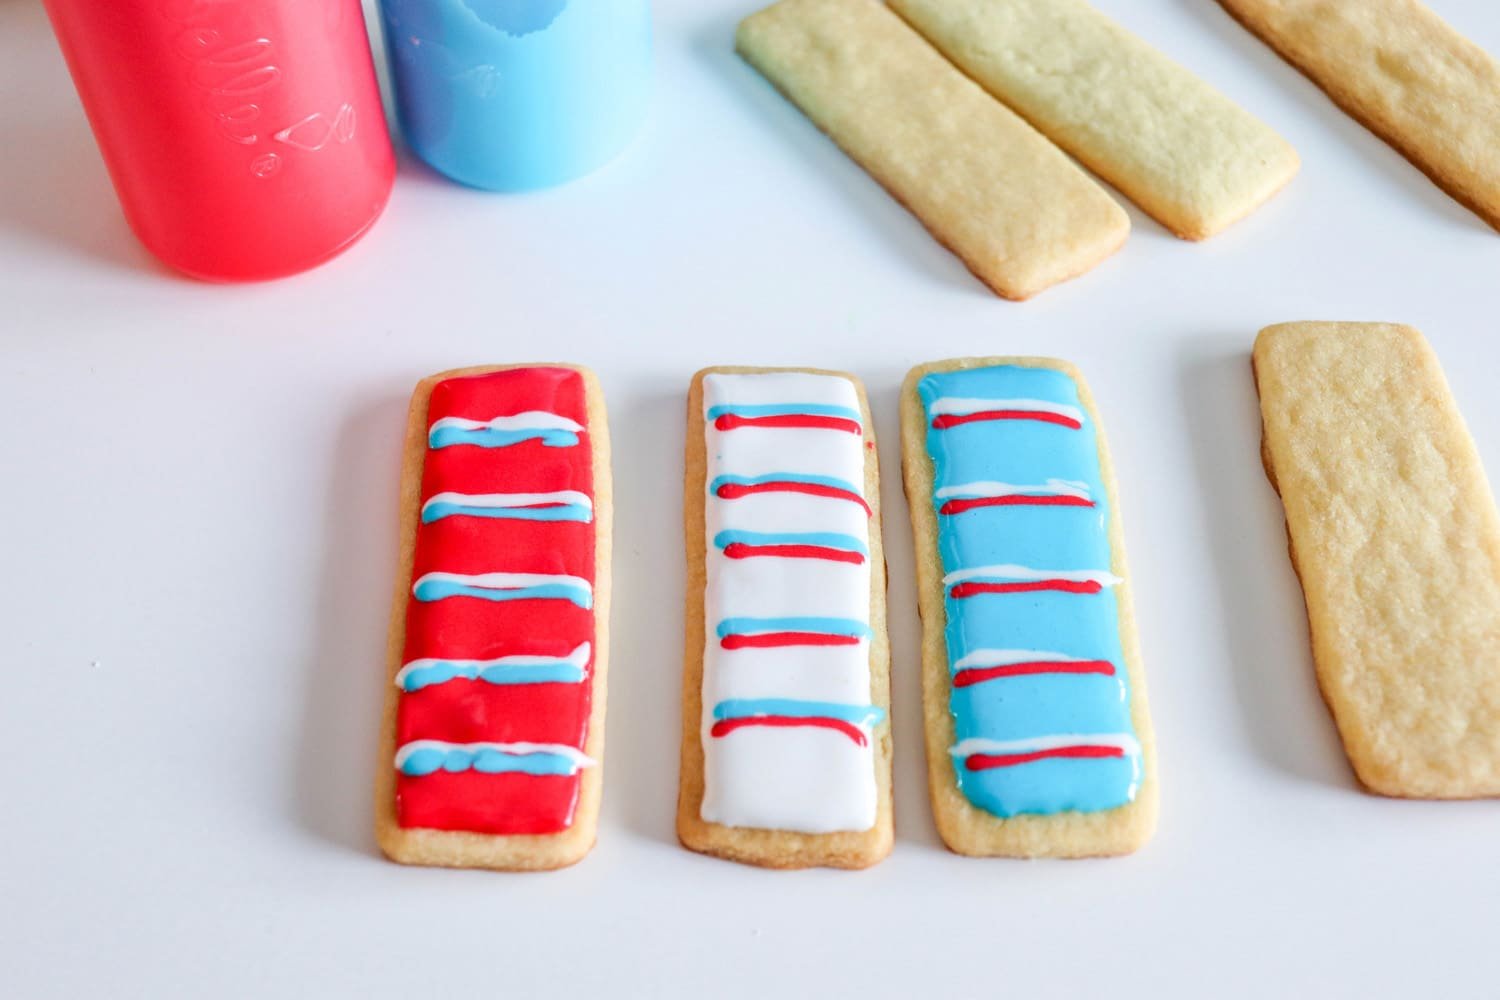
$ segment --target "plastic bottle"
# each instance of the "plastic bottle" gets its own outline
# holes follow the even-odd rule
[[[144,245],[167,264],[196,277],[213,280],[257,280],[287,275],[318,265],[356,241],[378,217],[389,196],[395,170],[359,0],[44,0],[128,221]]]
[[[650,85],[651,19],[649,0],[380,0],[401,126],[410,147],[431,166],[462,183],[493,190],[519,191],[556,185],[592,171],[619,154],[639,127],[647,108]]]

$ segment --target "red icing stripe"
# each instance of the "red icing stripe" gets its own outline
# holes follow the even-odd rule
[[[945,429],[970,423],[1003,420],[1030,420],[1055,424],[1072,429],[1081,429],[1081,422],[1063,414],[1046,411],[1020,410],[996,410],[965,414],[943,414],[934,418],[932,426],[937,429]]]
[[[452,682],[401,694],[397,712],[397,746],[422,738],[455,742],[532,742],[584,746],[591,708],[593,663],[583,684],[505,686]],[[509,835],[558,833],[572,824],[582,777],[440,772],[418,777],[397,775],[397,819],[401,826]],[[457,597],[431,602],[408,601],[405,658],[485,659],[516,654],[564,656],[583,642],[596,643],[594,614],[564,600],[497,602]],[[486,518],[448,518],[418,526],[412,579],[433,571],[473,574],[495,572],[563,574],[595,579],[595,524]],[[531,440],[500,449],[460,444],[426,452],[420,493],[537,493],[573,490],[594,495],[592,454],[586,430],[577,446],[557,448]],[[584,380],[574,371],[555,368],[526,368],[451,379],[434,386],[427,415],[428,424],[448,415],[480,420],[532,410],[552,412],[587,426]]]
[[[1103,588],[1098,581],[1074,581],[1057,579],[1032,581],[999,583],[979,582],[965,582],[954,585],[949,594],[954,598],[960,599],[983,594],[1002,594],[1043,591],[1058,591],[1079,594],[1098,594]]]
[[[1089,507],[1095,506],[1092,501],[1085,498],[1069,495],[1007,495],[1005,496],[953,499],[945,502],[940,509],[940,513],[946,515],[954,515],[974,509],[987,507],[1024,505],[1029,506],[1066,506]]]
[[[789,492],[851,501],[860,505],[868,515],[873,516],[873,511],[863,497],[853,492],[820,484],[805,483],[793,481],[777,481],[767,483],[748,485],[727,483],[720,485],[716,493],[721,499],[732,500],[759,493]]]
[[[856,645],[861,641],[859,637],[810,632],[774,632],[765,634],[745,635],[732,634],[721,638],[721,647],[727,650],[733,650],[745,648],[775,648],[799,646],[841,646]]]
[[[731,543],[723,550],[726,557],[733,559],[741,559],[757,557],[772,557],[806,559],[818,559],[842,563],[863,564],[866,559],[862,553],[818,546],[794,544],[784,545],[750,545],[743,543]]]
[[[953,678],[953,686],[957,688],[970,686],[995,679],[1043,674],[1095,674],[1109,676],[1115,675],[1115,666],[1108,661],[1058,662],[1049,661],[1033,661],[982,668],[970,668],[959,671]]]
[[[965,767],[971,771],[977,771],[1014,766],[1040,760],[1052,758],[1118,758],[1126,756],[1124,750],[1118,747],[1085,745],[1062,747],[1025,753],[996,755],[976,754],[966,758]]]
[[[715,722],[710,731],[711,737],[723,737],[738,729],[751,726],[790,727],[801,727],[806,726],[831,729],[843,733],[861,747],[867,745],[867,738],[860,728],[844,720],[827,717],[806,717],[775,715],[762,715],[719,720]]]
[[[796,414],[753,416],[747,417],[734,414],[722,414],[715,419],[715,429],[725,431],[746,427],[755,427],[785,429],[827,429],[844,431],[858,435],[863,433],[859,422],[845,418],[808,414]]]

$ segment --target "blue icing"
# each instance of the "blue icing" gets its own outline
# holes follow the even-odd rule
[[[862,418],[860,413],[847,407],[829,404],[727,404],[711,407],[706,414],[706,419],[710,421],[724,415],[734,415],[744,417],[779,416],[796,416],[809,415],[841,418],[860,423]]]
[[[950,702],[956,721],[956,737],[959,741],[975,737],[1008,741],[1067,734],[1121,733],[1120,714],[1128,699],[1122,671],[1118,667],[1116,676],[1053,674],[1039,674],[995,679],[953,690]]]
[[[745,635],[775,632],[802,632],[871,638],[872,632],[867,624],[859,620],[828,617],[797,617],[751,618],[726,618],[717,625],[717,634],[721,638],[731,635]]]
[[[1094,508],[1057,506],[1003,506],[979,508],[944,517],[938,543],[945,567],[973,567],[1011,563],[1046,570],[1109,570],[1111,559],[1103,503]]]
[[[429,448],[436,449],[460,445],[472,445],[488,448],[506,447],[535,440],[548,447],[570,447],[579,444],[578,434],[572,430],[552,428],[544,429],[505,430],[487,427],[471,429],[447,426],[433,428],[429,433]]]
[[[430,602],[458,596],[474,597],[496,602],[502,602],[529,599],[559,599],[566,600],[586,610],[592,608],[592,597],[588,591],[570,584],[546,584],[510,589],[497,589],[481,587],[444,580],[421,580],[414,586],[413,593],[418,601]]]
[[[1002,818],[1026,813],[1047,814],[1070,810],[1089,812],[1123,806],[1134,800],[1139,787],[1141,773],[1139,757],[1076,760],[1051,758],[1008,767],[977,771],[967,771],[960,762],[956,762],[959,788],[974,805]]]
[[[555,662],[523,665],[486,665],[473,662],[439,660],[407,672],[402,680],[402,690],[413,691],[459,679],[476,680],[497,685],[514,685],[540,683],[581,683],[585,677],[583,669],[572,663],[560,660]]]
[[[830,532],[782,533],[768,533],[738,530],[725,530],[715,534],[714,546],[723,549],[734,543],[752,546],[770,546],[803,545],[857,552],[868,556],[868,549],[864,542],[851,535]]]
[[[1083,409],[1073,378],[1054,369],[998,366],[925,376],[917,388],[928,411],[927,448],[934,461],[934,489],[985,480],[1032,486],[1055,478],[1086,483],[1096,507],[990,507],[939,518],[939,548],[945,573],[987,565],[1014,564],[1041,570],[1109,570],[1112,562],[1108,531],[1110,512],[1100,470],[1096,432],[1086,413],[1082,430],[1030,420],[983,421],[938,430],[931,426],[930,406],[938,398],[1035,399]],[[1012,741],[1070,734],[1133,733],[1116,601],[1112,588],[1092,595],[1044,591],[945,599],[947,648],[951,665],[978,648],[1025,649],[1114,662],[1117,676],[1044,674],[998,679],[951,691],[950,702],[957,737]],[[971,773],[960,758],[953,760],[959,789],[974,805],[999,816],[1106,810],[1133,801],[1141,777],[1139,756],[1120,758],[1052,758]]]
[[[484,518],[540,521],[545,522],[588,522],[592,520],[592,513],[588,508],[580,505],[565,505],[529,508],[510,508],[468,505],[443,501],[426,504],[423,508],[421,517],[422,523],[430,523],[450,516],[468,516]]]
[[[442,770],[451,773],[462,773],[469,770],[490,774],[518,772],[533,775],[572,775],[578,768],[571,757],[545,751],[516,754],[508,753],[489,748],[438,748],[422,747],[407,755],[399,768],[404,775],[420,777]]]
[[[885,716],[884,710],[875,705],[854,705],[830,702],[779,698],[733,699],[718,702],[713,711],[713,718],[719,720],[771,715],[798,718],[833,718],[855,725],[878,724]]]

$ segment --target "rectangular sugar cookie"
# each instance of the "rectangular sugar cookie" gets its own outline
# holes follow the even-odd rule
[[[869,409],[862,386],[850,375],[812,370],[720,367],[697,373],[689,392],[685,487],[685,537],[688,565],[679,838],[689,849],[766,867],[867,867],[887,856],[893,837],[889,708],[889,654],[885,618],[885,576],[879,517],[878,464]]]
[[[1257,337],[1253,359],[1263,418],[1263,460],[1284,504],[1291,552],[1306,600],[1318,681],[1358,778],[1371,790],[1385,795],[1430,798],[1465,798],[1500,795],[1500,519],[1480,461],[1435,355],[1417,330],[1389,324],[1308,322],[1268,327]]]
[[[939,833],[952,851],[975,856],[1076,857],[1125,854],[1145,844],[1155,828],[1158,796],[1154,739],[1137,639],[1112,468],[1091,395],[1081,376],[1068,363],[1039,357],[948,360],[919,366],[906,378],[901,399],[905,485],[913,517],[923,638],[923,691],[930,790]]]
[[[401,863],[516,870],[553,869],[577,862],[594,843],[602,779],[609,598],[611,495],[608,432],[602,395],[592,372],[568,365],[473,367],[435,375],[418,384],[409,410],[400,501],[401,546],[387,658],[389,681],[377,775],[376,835],[383,852]]]
[[[976,81],[1181,238],[1199,240],[1212,236],[1252,212],[1288,183],[1299,168],[1294,149],[1270,128],[1201,79],[1111,20],[1084,0],[890,0],[893,8]]]
[[[1441,188],[1493,226],[1500,229],[1500,64],[1416,0],[1219,0],[1226,10],[1316,84],[1347,112],[1422,170]]]
[[[939,241],[953,250],[978,277],[1005,298],[1025,299],[1052,285],[1084,273],[1119,248],[1129,234],[1128,216],[1112,198],[1050,142],[956,69],[878,0],[784,0],[742,21],[736,39],[740,53],[805,112],[810,119],[917,216]]]

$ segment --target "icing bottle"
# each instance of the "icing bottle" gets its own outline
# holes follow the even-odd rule
[[[370,228],[387,201],[394,175],[394,159],[381,107],[360,0],[44,0],[129,224],[146,247],[167,264],[197,278],[230,281],[269,279],[312,268],[340,252]]]
[[[649,0],[380,0],[401,126],[410,148],[433,168],[466,185],[498,191],[520,191],[554,186],[586,174],[614,158],[628,143],[645,115],[649,90],[651,25]]]

